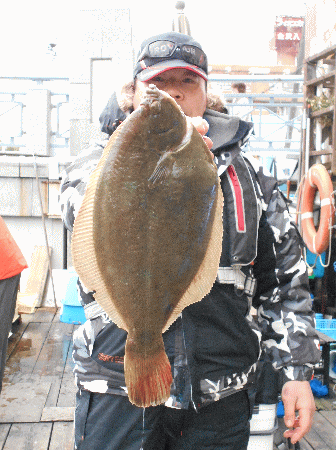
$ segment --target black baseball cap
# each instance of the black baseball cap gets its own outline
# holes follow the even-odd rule
[[[133,73],[133,77],[141,81],[148,81],[159,74],[168,70],[176,68],[185,68],[194,72],[206,80],[208,79],[208,68],[207,57],[199,43],[194,40],[191,36],[172,31],[164,34],[157,35],[147,39],[142,43],[137,57],[137,61]]]

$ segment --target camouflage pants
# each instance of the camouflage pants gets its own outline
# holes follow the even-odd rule
[[[250,404],[245,390],[204,407],[197,412],[192,408],[185,410],[172,409],[162,405],[145,409],[134,407],[126,397],[80,391],[77,395],[77,401],[75,419],[75,441],[77,450],[202,450],[246,450],[249,438],[249,426]]]

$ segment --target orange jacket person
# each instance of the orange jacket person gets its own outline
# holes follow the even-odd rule
[[[24,269],[28,267],[25,259],[10,232],[4,220],[0,217],[0,322],[0,393],[2,386],[2,381],[6,359],[8,340],[8,336],[14,315],[17,294],[21,273]]]

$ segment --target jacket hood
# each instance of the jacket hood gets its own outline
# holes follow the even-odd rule
[[[111,135],[116,129],[120,124],[122,122],[126,119],[126,113],[121,110],[117,98],[117,94],[114,92],[110,98],[99,118],[99,121],[101,125],[101,131]]]
[[[209,123],[209,130],[207,135],[213,142],[212,152],[217,155],[223,150],[236,144],[240,146],[246,142],[252,133],[253,128],[253,124],[242,120],[236,116],[232,116],[215,111],[207,109],[204,115],[204,119]]]

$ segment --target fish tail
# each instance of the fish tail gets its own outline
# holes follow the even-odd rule
[[[150,354],[146,355],[142,352],[137,351],[135,343],[127,341],[125,351],[125,378],[129,401],[139,407],[146,407],[158,405],[167,401],[170,395],[170,389],[172,382],[171,366],[164,349],[163,342],[156,351],[151,348]]]

